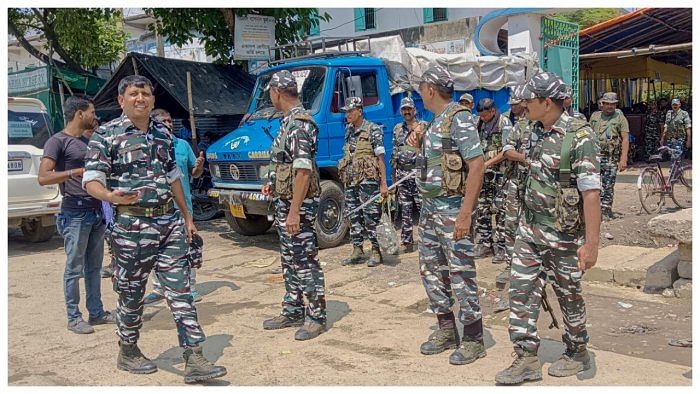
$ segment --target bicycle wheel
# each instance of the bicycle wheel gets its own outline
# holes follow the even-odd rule
[[[671,185],[671,197],[674,203],[680,208],[689,208],[692,204],[692,165],[685,165],[680,168],[678,177]]]
[[[642,206],[645,211],[650,214],[659,212],[663,204],[664,197],[663,188],[663,181],[660,174],[656,168],[644,168],[640,174],[637,183],[639,198]]]

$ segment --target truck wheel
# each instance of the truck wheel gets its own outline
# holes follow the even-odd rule
[[[235,217],[227,210],[224,210],[226,219],[232,230],[242,235],[249,236],[254,236],[266,233],[273,223],[267,220],[267,217],[262,215],[247,215],[246,219]]]
[[[318,245],[320,249],[334,247],[340,244],[346,236],[349,226],[348,221],[343,217],[344,195],[341,185],[337,182],[330,180],[324,180],[320,182],[321,190],[316,226]]]
[[[26,240],[33,243],[44,242],[50,240],[56,232],[56,225],[46,226],[41,226],[41,220],[33,220],[31,221],[24,221],[21,226],[21,230]]]

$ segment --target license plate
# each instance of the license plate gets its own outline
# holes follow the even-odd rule
[[[236,203],[232,202],[230,203],[229,204],[229,209],[231,214],[235,217],[241,218],[245,219],[246,218],[243,205],[240,203]]]
[[[22,171],[23,169],[23,161],[21,160],[8,160],[8,171]]]

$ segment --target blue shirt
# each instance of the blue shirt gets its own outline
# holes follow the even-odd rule
[[[175,141],[174,146],[176,164],[182,174],[180,179],[182,184],[184,195],[190,214],[192,214],[192,197],[190,189],[190,175],[193,168],[194,168],[196,159],[193,151],[188,142],[179,138],[174,138]]]

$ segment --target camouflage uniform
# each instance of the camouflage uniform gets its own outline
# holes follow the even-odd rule
[[[485,170],[484,179],[477,206],[476,231],[479,236],[477,243],[488,249],[492,247],[492,234],[494,246],[493,251],[495,255],[505,253],[505,238],[504,234],[505,220],[504,195],[503,191],[504,181],[503,175],[504,165],[502,162]],[[508,118],[497,112],[492,120],[487,123],[479,120],[477,124],[485,160],[495,157],[503,148],[503,136],[508,134],[512,127]],[[496,228],[493,232],[492,217],[495,213]]]
[[[442,124],[448,121],[445,117],[460,107],[455,103],[450,103],[441,114],[436,115],[423,137],[421,156],[427,161],[427,170],[424,175],[417,175],[417,186],[423,197],[423,205],[418,229],[419,243],[419,261],[421,277],[429,299],[429,309],[440,316],[453,314],[451,310],[456,298],[459,305],[459,319],[464,325],[474,327],[481,324],[481,312],[477,290],[476,271],[473,256],[473,243],[469,236],[456,241],[453,238],[454,227],[463,199],[463,192],[449,195],[443,186],[444,173],[440,163],[444,155],[442,139]],[[452,116],[449,132],[451,145],[462,161],[462,169],[466,168],[466,162],[483,154],[473,115],[467,110],[462,110]],[[432,67],[424,74],[423,79],[431,83],[449,83],[451,88],[453,82],[445,70],[439,67]],[[477,338],[471,338],[478,341],[481,337],[480,332]],[[472,174],[469,176],[479,176],[482,174]]]
[[[506,181],[503,189],[505,190],[505,226],[506,266],[505,271],[510,272],[511,265],[515,240],[515,235],[518,225],[522,197],[521,193],[524,188],[524,183],[528,170],[524,163],[516,162],[508,162],[505,174]],[[527,157],[532,146],[531,135],[532,130],[530,122],[524,117],[517,119],[513,128],[504,144],[504,152],[514,150],[519,153],[523,153]]]
[[[324,274],[319,262],[317,240],[315,225],[319,201],[320,186],[315,162],[318,143],[318,128],[313,122],[298,119],[305,115],[310,118],[300,103],[287,112],[281,120],[280,131],[273,142],[269,180],[274,189],[275,221],[280,239],[280,247],[281,261],[286,292],[282,304],[283,308],[282,315],[292,320],[306,318],[325,325],[326,317],[326,305],[324,291]],[[294,182],[294,172],[298,169],[307,169],[311,170],[309,191],[300,208],[300,232],[294,235],[287,231],[286,222],[292,202],[292,190]],[[304,296],[308,303],[305,311]],[[280,165],[284,165],[285,169],[280,172]],[[280,86],[278,80],[272,86]],[[291,84],[280,85],[285,88]]]
[[[691,127],[691,121],[689,115],[686,111],[679,109],[677,112],[670,110],[666,113],[665,124],[666,131],[664,137],[664,142],[675,152],[671,155],[673,161],[683,157],[683,155],[687,138],[686,129]]]
[[[529,151],[530,166],[514,248],[509,294],[510,298],[510,313],[509,332],[516,349],[536,354],[540,342],[536,325],[539,314],[542,290],[546,280],[546,271],[550,270],[554,272],[553,286],[561,308],[565,328],[562,338],[568,350],[576,352],[585,349],[588,339],[585,308],[581,287],[582,272],[578,268],[577,248],[585,241],[580,208],[581,200],[580,192],[600,189],[600,173],[598,167],[598,149],[592,129],[582,121],[574,119],[564,112],[549,132],[545,130],[539,121],[532,125],[531,140],[534,144]],[[562,214],[555,209],[557,190],[563,190],[559,175],[561,154],[566,134],[573,134],[569,152],[570,156],[571,186],[566,189],[579,198],[577,203],[566,210],[568,215],[574,215],[579,224],[575,229],[565,229],[557,226],[556,221]],[[564,82],[550,73],[536,75],[527,86],[533,96],[558,98]]]
[[[418,212],[421,212],[421,204],[422,200],[416,186],[415,179],[409,178],[397,186],[398,199],[401,209],[402,226],[401,227],[401,241],[403,245],[414,244],[413,233],[413,206],[415,205]],[[395,182],[411,173],[412,169],[415,168],[416,153],[415,148],[406,145],[406,140],[412,131],[408,127],[407,122],[403,121],[395,126],[393,132],[393,147],[391,161],[392,168],[395,169],[396,175],[394,181]],[[412,99],[407,97],[402,100],[401,108],[408,107],[416,109]],[[423,130],[427,130],[428,122],[422,121],[416,121]]]
[[[83,185],[91,181],[98,181],[111,190],[137,190],[141,192],[140,200],[132,206],[117,206],[111,237],[115,268],[112,284],[119,297],[117,312],[117,333],[122,343],[135,344],[139,337],[139,330],[142,326],[143,301],[149,273],[153,268],[163,287],[166,299],[176,324],[180,347],[194,347],[206,339],[197,319],[197,315],[189,285],[190,267],[187,257],[188,247],[185,235],[184,221],[178,210],[174,209],[170,184],[180,178],[180,172],[176,166],[173,141],[163,123],[151,120],[147,133],[138,130],[125,115],[100,127],[93,136],[88,147]],[[128,210],[142,210],[148,207],[152,212],[137,213]]]
[[[614,190],[622,146],[622,132],[629,133],[629,127],[628,122],[623,113],[617,108],[612,116],[605,115],[602,111],[597,111],[592,114],[589,122],[596,135],[600,151],[600,163],[602,188],[601,195],[601,208],[604,215],[611,216],[614,196]],[[613,93],[607,100],[603,97],[602,101],[617,101]]]
[[[660,136],[660,128],[664,123],[664,115],[661,111],[655,110],[657,111],[651,111],[646,115],[645,132],[645,161],[649,161],[649,156],[657,154],[659,148]]]
[[[381,179],[378,165],[372,164],[373,169],[368,169],[370,164],[360,165],[356,151],[359,142],[362,142],[362,157],[373,156],[375,163],[379,160],[377,156],[385,154],[382,127],[364,118],[361,126],[357,129],[351,122],[346,125],[344,152],[344,159],[347,177],[344,181],[345,191],[345,215],[350,219],[350,237],[354,246],[361,247],[364,241],[363,229],[373,248],[379,249],[376,233],[376,228],[380,221],[381,215],[381,204],[379,198],[361,210],[351,213],[355,209],[371,198],[379,193]],[[344,112],[353,108],[361,107],[361,99],[351,97],[346,100],[346,104],[343,108]],[[339,164],[339,168],[343,168],[343,164]]]

